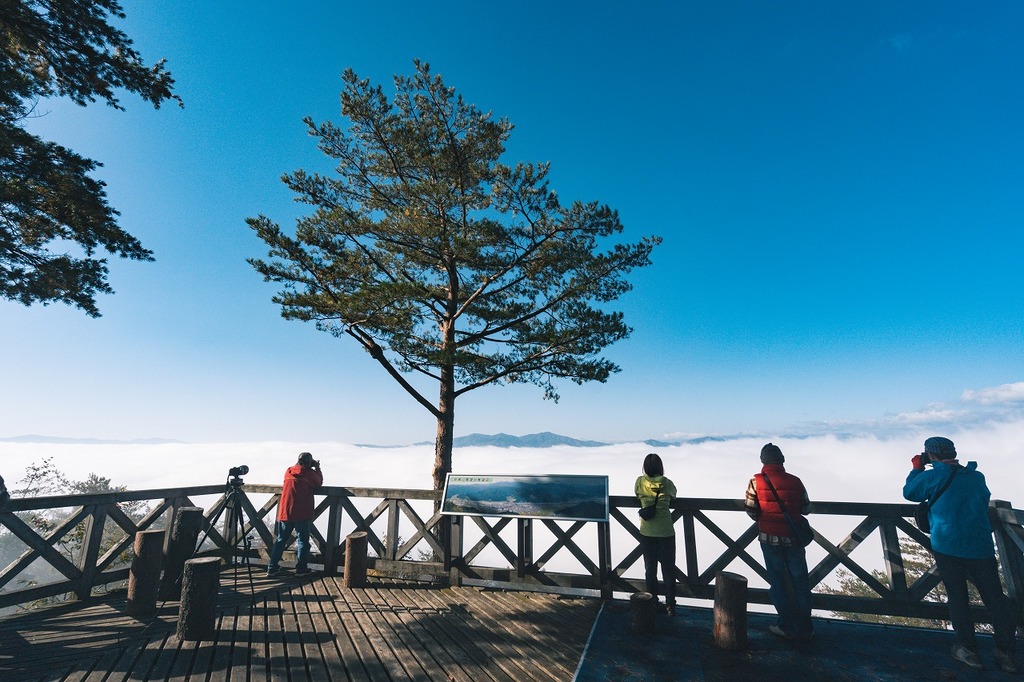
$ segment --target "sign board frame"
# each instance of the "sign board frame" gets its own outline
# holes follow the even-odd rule
[[[448,473],[445,482],[440,513],[446,515],[468,515],[513,518],[523,518],[596,522],[609,522],[608,476],[559,474],[537,475],[460,474]]]

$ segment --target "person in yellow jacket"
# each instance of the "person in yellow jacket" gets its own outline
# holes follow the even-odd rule
[[[641,545],[645,568],[646,590],[657,598],[657,570],[660,563],[664,585],[664,604],[659,606],[671,615],[675,615],[675,562],[676,548],[674,526],[671,516],[671,504],[675,500],[677,491],[673,482],[665,476],[663,462],[658,454],[651,453],[646,456],[643,465],[644,474],[637,478],[634,489],[642,508],[654,506],[656,511],[651,519],[640,518]]]

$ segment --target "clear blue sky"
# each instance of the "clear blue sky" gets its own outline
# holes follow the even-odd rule
[[[287,226],[302,212],[278,178],[293,169],[329,169],[301,122],[303,116],[339,121],[340,74],[346,67],[385,85],[421,57],[466,99],[515,123],[507,161],[551,161],[553,186],[564,200],[599,200],[619,210],[629,238],[657,234],[665,240],[620,305],[635,333],[607,352],[623,369],[605,385],[563,386],[561,403],[552,404],[533,387],[483,389],[460,400],[456,433],[554,431],[582,438],[627,440],[681,433],[766,433],[888,428],[919,419],[938,428],[952,420],[1021,416],[1024,382],[1024,8],[1022,2],[613,2],[187,3],[127,0],[124,27],[148,62],[165,57],[186,107],[154,109],[126,95],[127,112],[44,101],[30,128],[105,164],[99,173],[125,228],[156,253],[155,264],[111,260],[113,296],[101,297],[98,321],[63,306],[31,307],[0,301],[0,338],[5,389],[0,394],[0,437],[28,434],[109,438],[165,437],[193,441],[321,440],[396,443],[433,439],[434,421],[357,347],[301,323],[282,321],[267,286],[244,260],[266,252],[243,221],[262,212]]]

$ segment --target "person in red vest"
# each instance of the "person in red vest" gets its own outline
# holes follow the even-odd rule
[[[314,514],[314,492],[323,485],[323,477],[319,462],[308,452],[302,452],[299,457],[297,463],[286,470],[277,511],[277,522],[275,528],[275,539],[271,552],[268,567],[268,575],[276,575],[281,571],[279,563],[292,532],[297,534],[297,561],[294,573],[299,575],[311,572],[308,566],[310,550],[309,540]]]
[[[745,510],[757,523],[769,586],[769,594],[778,614],[778,622],[768,627],[771,633],[790,640],[809,640],[813,633],[811,618],[811,593],[804,547],[793,541],[793,533],[783,514],[783,507],[790,515],[807,514],[811,504],[801,479],[786,472],[783,464],[785,459],[780,447],[768,442],[761,450],[762,471],[751,478],[745,494]]]

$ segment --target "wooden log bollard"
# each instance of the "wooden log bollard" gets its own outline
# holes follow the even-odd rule
[[[214,640],[216,632],[216,605],[219,586],[220,557],[205,557],[189,560],[185,563],[182,584],[182,591],[177,628],[177,635],[180,640],[195,641]]]
[[[170,542],[164,564],[164,571],[160,586],[159,597],[164,600],[175,600],[180,598],[181,592],[181,579],[185,563],[195,552],[200,529],[203,518],[203,509],[199,507],[182,507],[177,510],[173,523]]]
[[[126,610],[129,615],[135,617],[146,617],[156,613],[160,579],[161,566],[163,558],[163,539],[165,534],[163,530],[149,530],[136,532],[133,548],[134,554],[130,568],[128,584]]]
[[[743,576],[734,573],[721,571],[716,575],[713,614],[715,644],[722,649],[735,651],[745,649],[747,645],[747,579]]]
[[[368,538],[368,534],[362,530],[348,535],[345,541],[345,555],[343,581],[343,586],[347,588],[363,587],[366,583]]]
[[[655,614],[657,599],[654,595],[648,592],[639,592],[630,595],[630,604],[632,616],[631,627],[631,632],[635,634],[644,635],[652,634],[655,629]]]

